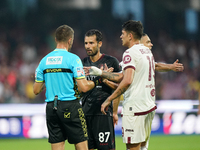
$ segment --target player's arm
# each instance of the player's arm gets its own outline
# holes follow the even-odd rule
[[[85,73],[87,75],[91,75],[102,76],[100,77],[105,78],[109,80],[113,81],[117,83],[121,82],[123,78],[123,73],[114,73],[103,71],[100,69],[94,66],[90,66],[92,67],[84,67]]]
[[[118,107],[119,105],[121,96],[120,98],[120,96],[116,98],[113,100],[113,122],[115,127],[115,123],[117,126],[118,122]]]
[[[132,82],[133,80],[134,73],[134,69],[130,68],[129,68],[127,69],[126,69],[124,73],[124,77],[120,83],[118,87],[112,94],[112,95],[107,98],[101,106],[101,112],[105,114],[107,113],[105,113],[105,109],[109,104],[110,106],[111,101],[123,94],[128,88]]]
[[[80,79],[76,79],[77,84],[78,88],[78,89],[80,92],[84,92],[84,93],[94,88],[95,86],[95,85],[94,81],[89,81],[85,79],[87,78],[82,78]]]
[[[35,82],[33,86],[33,91],[35,95],[38,95],[40,93],[46,88],[45,83],[46,82]]]
[[[117,88],[119,84],[117,83],[113,83],[115,82],[110,81],[107,79],[103,79],[103,83],[105,84],[114,90],[117,89]]]
[[[164,72],[171,71],[171,70],[175,72],[181,72],[185,69],[184,68],[183,64],[177,62],[180,61],[178,59],[172,64],[158,63],[155,64],[155,70],[157,71]]]
[[[107,72],[103,71],[101,77],[102,77],[115,82],[118,83],[120,83],[122,81],[123,77],[123,73],[115,73]]]

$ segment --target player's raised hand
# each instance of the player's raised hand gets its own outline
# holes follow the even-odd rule
[[[173,63],[173,67],[170,69],[176,72],[182,72],[184,69],[184,67],[182,63],[181,62],[180,64],[178,59]]]
[[[113,72],[114,68],[112,67],[108,68],[107,64],[105,62],[104,70],[102,71],[109,72]]]

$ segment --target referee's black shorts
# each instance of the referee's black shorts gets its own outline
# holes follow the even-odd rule
[[[115,134],[114,130],[113,117],[107,114],[108,115],[98,115],[86,116],[86,120],[88,129],[88,134],[89,138],[88,143],[88,148],[90,149],[107,150],[115,149]]]
[[[57,110],[53,110],[54,104],[54,102],[48,102],[46,106],[46,118],[48,131],[49,135],[49,140],[48,138],[49,143],[56,143],[64,141],[67,139],[70,144],[75,144],[88,140],[88,136],[86,122],[84,114],[82,110],[82,106],[80,104],[78,100],[74,100],[70,101],[58,101],[58,108]]]

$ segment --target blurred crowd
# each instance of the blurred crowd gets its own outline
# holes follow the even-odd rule
[[[36,96],[33,93],[32,87],[33,87],[35,71],[42,57],[43,57],[55,48],[54,37],[52,30],[46,36],[42,36],[38,33],[31,32],[22,27],[16,27],[16,26],[8,29],[0,28],[0,103],[43,103],[45,98],[45,92]],[[182,39],[174,39],[161,30],[158,36],[150,35],[153,45],[152,51],[156,62],[173,63],[177,59],[183,64],[185,68],[183,72],[156,72],[156,100],[169,99],[198,99],[198,93],[200,77],[200,50],[200,41],[190,41]],[[114,56],[120,61],[125,48],[121,46],[121,42],[119,37],[121,30],[119,33],[110,37],[104,37],[103,46],[100,52]],[[78,55],[81,59],[87,56],[84,47],[84,39],[78,38],[75,37],[74,44],[72,48],[72,52]],[[76,34],[76,28],[75,30],[75,36]]]

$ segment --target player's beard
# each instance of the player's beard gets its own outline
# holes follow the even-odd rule
[[[95,56],[98,52],[99,51],[98,46],[94,49],[95,50],[90,53],[87,52],[87,55],[90,56]]]

